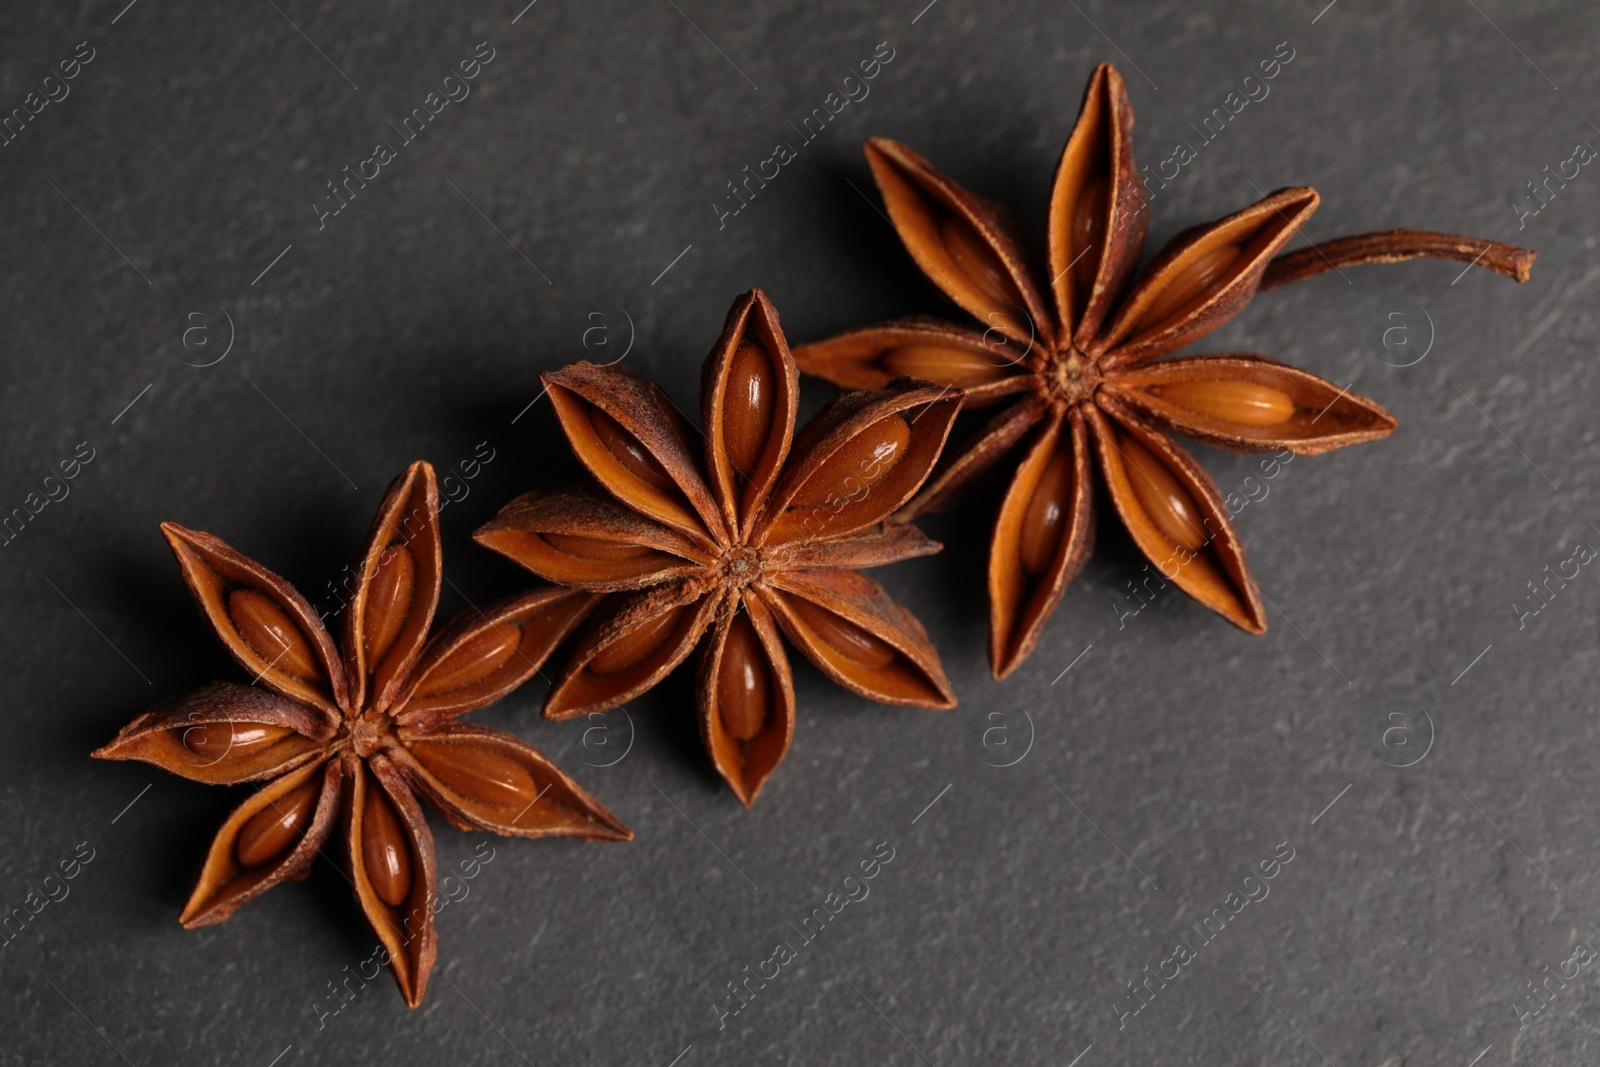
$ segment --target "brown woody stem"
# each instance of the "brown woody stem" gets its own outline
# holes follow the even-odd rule
[[[1395,262],[1422,257],[1448,259],[1481,267],[1522,282],[1527,282],[1537,252],[1483,239],[1409,229],[1395,229],[1343,238],[1277,257],[1268,265],[1259,288],[1265,290],[1303,280],[1343,266]]]

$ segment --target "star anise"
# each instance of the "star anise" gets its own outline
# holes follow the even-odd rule
[[[221,922],[246,902],[286,879],[303,879],[339,817],[346,840],[350,879],[409,1006],[420,1004],[435,957],[435,847],[418,798],[426,798],[454,826],[505,835],[630,840],[632,831],[538,751],[511,735],[453,720],[506,694],[528,679],[599,598],[582,592],[548,588],[462,615],[429,638],[442,580],[437,488],[432,466],[419,461],[390,486],[359,562],[360,587],[344,610],[342,648],[338,647],[309,603],[289,583],[211,535],[166,522],[162,527],[193,595],[225,647],[263,688],[219,682],[142,714],[95,757],[142,760],[189,779],[216,784],[268,782],[230,815],[216,836],[180,920],[188,928]]]
[[[1237,213],[1179,234],[1135,277],[1148,224],[1148,196],[1132,162],[1132,109],[1117,71],[1102,63],[1089,80],[1080,114],[1056,171],[1048,216],[1048,284],[1035,282],[1005,208],[961,189],[906,146],[878,137],[864,149],[894,226],[916,262],[945,295],[980,320],[978,329],[919,316],[857,330],[795,350],[799,368],[847,388],[871,389],[903,374],[968,391],[967,409],[1009,403],[963,446],[952,449],[920,495],[895,517],[899,522],[948,505],[976,478],[1019,447],[1022,454],[998,515],[989,561],[990,661],[996,678],[1009,674],[1029,655],[1068,583],[1089,559],[1094,535],[1094,463],[1131,538],[1165,578],[1249,633],[1265,632],[1266,612],[1223,498],[1210,478],[1168,430],[1235,451],[1289,450],[1308,455],[1387,436],[1396,422],[1382,407],[1316,376],[1254,354],[1227,354],[1161,359],[1234,318],[1258,291],[1348,265],[1427,256],[1454,259],[1526,280],[1534,253],[1475,238],[1406,230],[1363,235],[1277,256],[1319,204],[1313,188],[1282,189]]]
[[[530,492],[507,505],[475,538],[551,582],[609,594],[580,635],[546,702],[546,717],[566,719],[615,707],[649,690],[701,645],[696,683],[701,736],[719,772],[748,807],[790,746],[795,716],[790,666],[779,632],[837,684],[880,702],[946,708],[956,704],[935,650],[919,622],[858,569],[936,552],[940,546],[909,525],[889,527],[882,521],[912,497],[934,467],[960,403],[961,392],[903,380],[836,400],[795,434],[799,377],[773,307],[758,289],[737,299],[702,371],[702,435],[689,425],[660,390],[621,369],[581,362],[542,376],[572,450],[605,491]]]

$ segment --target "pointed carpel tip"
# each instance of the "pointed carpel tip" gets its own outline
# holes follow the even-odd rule
[[[878,167],[896,165],[902,162],[907,150],[901,143],[887,137],[875,136],[867,140],[862,147],[869,164],[873,168],[875,178]]]
[[[429,461],[421,460],[413,464],[413,468],[424,483],[427,490],[426,494],[432,507],[437,512],[439,499],[438,480],[435,468]]]
[[[195,532],[177,523],[163,520],[160,524],[161,533],[174,548],[181,544],[187,545],[193,543]]]
[[[1283,190],[1279,195],[1296,203],[1297,209],[1308,214],[1320,205],[1320,195],[1314,187],[1303,186],[1299,187],[1289,187]]]
[[[725,769],[717,762],[717,769],[720,775],[742,805],[747,810],[752,807],[767,779],[765,777],[753,784],[745,782],[738,775],[738,771]],[[770,777],[770,770],[767,777]]]
[[[562,703],[557,702],[553,693],[547,700],[541,714],[546,720],[556,722],[567,721],[581,716],[584,712],[582,708],[573,709],[566,706]]]
[[[990,663],[992,676],[997,681],[1003,681],[1020,666],[1027,656],[1014,648],[1008,651],[1003,658],[993,653],[994,646],[991,646],[991,652]]]

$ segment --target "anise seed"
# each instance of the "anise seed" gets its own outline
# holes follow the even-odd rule
[[[789,505],[793,509],[824,506],[843,498],[851,497],[881,481],[903,457],[911,435],[910,427],[901,415],[893,414],[881,420],[831,454],[801,486]]]
[[[363,861],[367,876],[379,898],[392,907],[401,905],[410,893],[412,882],[411,856],[408,841],[390,801],[376,785],[369,785],[363,817],[362,834]]]
[[[463,644],[435,667],[417,688],[416,697],[427,697],[455,691],[475,681],[489,677],[516,654],[522,638],[522,628],[508,623],[501,623],[479,634]]]
[[[1101,239],[1105,229],[1105,218],[1108,205],[1109,183],[1105,174],[1101,173],[1087,180],[1080,190],[1074,209],[1072,244],[1077,259],[1074,268],[1075,279],[1086,301],[1099,267]]]
[[[957,387],[969,387],[981,385],[997,380],[1006,374],[1006,364],[999,359],[957,348],[932,345],[910,345],[891,350],[883,358],[884,367],[895,376],[905,376],[944,383]]]
[[[1141,331],[1160,325],[1193,302],[1211,291],[1244,251],[1239,245],[1227,241],[1202,253],[1171,279],[1141,315],[1135,329]]]
[[[280,671],[308,681],[321,680],[322,672],[316,662],[310,645],[295,622],[272,600],[254,589],[237,588],[228,597],[228,614],[240,633],[254,650]]]
[[[771,698],[766,656],[754,627],[746,615],[741,612],[731,622],[718,668],[717,688],[722,722],[729,734],[742,741],[756,737],[765,723]]]
[[[1118,435],[1117,442],[1127,466],[1129,482],[1144,511],[1168,540],[1192,551],[1199,550],[1207,540],[1197,509],[1191,497],[1163,463],[1147,448],[1131,435]]]
[[[601,443],[619,463],[631,473],[656,487],[669,490],[673,488],[673,482],[659,462],[645,450],[641,443],[624,429],[616,420],[598,407],[589,406],[589,418],[592,426]]]
[[[958,268],[977,288],[996,303],[1010,309],[1022,309],[1023,300],[1004,264],[987,243],[967,221],[953,214],[945,215],[940,225],[940,236],[943,244]]]
[[[484,748],[437,742],[415,741],[408,747],[418,761],[447,786],[471,801],[491,807],[517,809],[527,806],[539,792],[527,767],[504,755]]]
[[[1056,450],[1052,456],[1033,494],[1023,520],[1018,547],[1021,564],[1028,574],[1038,576],[1047,570],[1064,531],[1070,508],[1073,486],[1073,465],[1071,455],[1064,450]]]
[[[553,533],[544,533],[543,539],[554,548],[566,554],[586,559],[601,561],[634,559],[651,555],[655,550],[647,546],[635,545],[620,541],[612,541],[580,535]]]
[[[1153,395],[1218,420],[1252,426],[1273,426],[1287,421],[1297,409],[1294,401],[1284,392],[1273,387],[1253,382],[1234,380],[1192,380],[1152,386],[1149,390]]]
[[[404,545],[392,544],[382,553],[368,587],[364,623],[366,650],[371,666],[375,667],[391,646],[403,627],[409,613],[415,589],[416,562],[411,553]]]
[[[749,476],[761,459],[772,424],[775,399],[771,363],[764,349],[748,340],[739,345],[730,362],[724,396],[723,425],[724,445],[734,468],[742,474]]]
[[[876,668],[886,667],[896,659],[897,651],[892,646],[864,630],[842,619],[834,613],[801,598],[797,598],[792,602],[796,612],[820,641],[846,657],[866,666]]]
[[[321,788],[321,775],[313,775],[309,780],[266,806],[249,820],[241,830],[235,844],[235,856],[243,867],[259,867],[277,858],[288,850],[302,835],[311,820]]]
[[[684,606],[669,610],[633,628],[602,650],[590,660],[588,667],[595,675],[606,676],[621,674],[638,665],[661,647],[670,638],[688,607]]]
[[[182,731],[181,738],[183,745],[196,755],[207,761],[219,760],[228,755],[239,756],[275,743],[293,732],[290,728],[265,724],[242,722],[217,722],[189,726]]]

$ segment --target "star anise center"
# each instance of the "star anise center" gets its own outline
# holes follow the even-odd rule
[[[389,715],[369,709],[348,724],[346,738],[348,743],[358,756],[366,758],[388,746],[392,735],[393,722]]]
[[[1052,354],[1041,376],[1046,397],[1068,407],[1090,400],[1100,384],[1101,376],[1097,363],[1069,343]]]
[[[724,549],[717,563],[717,572],[723,583],[731,587],[741,589],[760,579],[764,571],[764,561],[760,548],[747,545],[730,545]]]

